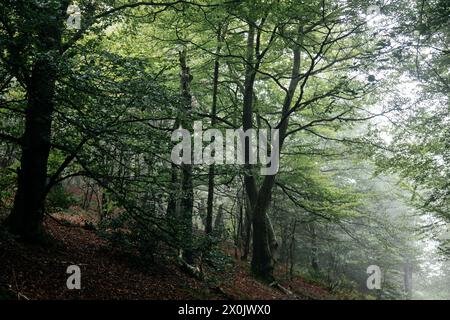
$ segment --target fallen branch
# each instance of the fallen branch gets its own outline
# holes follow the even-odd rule
[[[14,268],[12,268],[12,270],[13,278],[16,290],[17,298],[19,301],[22,297],[23,298],[26,300],[30,300],[29,298],[20,292]]]
[[[17,294],[18,300],[20,300],[20,298],[24,298],[26,300],[30,300],[30,298],[29,298],[23,294],[19,292]]]
[[[195,266],[188,263],[183,259],[182,254],[182,250],[180,250],[178,255],[177,262],[180,268],[191,276],[199,280],[203,280],[204,279],[204,275],[203,273],[198,266]]]
[[[299,298],[293,292],[286,288],[280,285],[278,282],[274,281],[269,286],[279,290],[280,291],[285,294],[289,296],[295,298]]]

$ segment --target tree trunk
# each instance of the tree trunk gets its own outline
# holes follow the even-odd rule
[[[22,140],[22,147],[21,164],[18,175],[18,185],[13,208],[8,220],[10,231],[28,240],[35,240],[39,238],[41,234],[41,230],[44,213],[44,198],[47,175],[47,165],[51,144],[51,137],[52,115],[54,108],[54,104],[53,100],[55,88],[55,72],[48,59],[43,58],[35,63],[29,83],[28,92],[28,98],[25,123],[25,130]]]
[[[280,227],[281,227],[280,237],[281,239],[279,260],[284,266],[287,273],[288,268],[289,256],[289,239],[290,223],[288,220],[284,220],[286,221],[283,221]]]
[[[241,259],[243,261],[247,261],[248,256],[250,249],[250,245],[252,233],[252,225],[251,210],[248,199],[245,194],[243,198],[244,203],[245,215],[244,225],[245,227],[244,237],[243,252]]]
[[[216,218],[214,222],[215,235],[220,238],[221,237],[223,236],[225,231],[224,220],[224,213],[223,204],[220,204]]]
[[[192,221],[193,213],[193,190],[192,169],[191,165],[187,165],[183,164],[182,167],[182,185],[181,214],[183,226],[183,239],[185,244],[185,248],[183,256],[187,263],[192,264],[193,262],[193,225]]]
[[[405,297],[407,300],[411,300],[412,298],[412,271],[411,264],[409,260],[406,260],[405,264],[404,265],[404,281]]]
[[[316,231],[314,225],[312,225],[310,226],[311,234],[311,266],[314,272],[319,272],[318,254],[317,237]]]
[[[172,163],[171,166],[171,179],[167,207],[166,213],[168,217],[177,219],[179,213],[178,211],[179,207],[177,204],[177,197],[180,191],[179,175],[178,172],[179,170],[176,164]],[[175,130],[179,128],[180,124],[180,118],[181,117],[177,116],[174,122],[172,129]]]
[[[219,69],[220,65],[219,61],[219,57],[221,49],[221,28],[219,27],[217,35],[217,40],[216,57],[214,65],[213,86],[212,106],[211,111],[211,127],[213,128],[216,123],[217,109],[218,88],[219,78]],[[214,190],[215,182],[214,180],[215,176],[215,167],[212,163],[209,168],[208,179],[208,191],[207,206],[206,223],[205,230],[206,234],[211,234],[212,230],[213,212]]]
[[[192,221],[193,215],[193,204],[194,200],[193,195],[193,188],[192,165],[183,163],[181,166],[182,171],[181,180],[181,217],[183,225],[183,238],[185,245],[185,249],[183,252],[183,257],[187,263],[192,264],[194,259],[193,254],[193,225]],[[181,121],[184,128],[190,130],[192,126],[189,116],[192,103],[192,98],[190,90],[190,85],[192,80],[192,76],[186,62],[186,52],[181,50],[180,54],[181,80],[180,78],[181,89],[181,93],[186,114],[183,118],[186,120]]]
[[[211,164],[209,168],[208,177],[208,187],[207,206],[205,224],[205,233],[208,235],[212,233],[213,229],[213,213],[214,191],[214,187],[215,181],[214,183],[215,168],[214,164]]]
[[[237,260],[239,256],[242,256],[243,242],[244,236],[244,218],[243,199],[241,190],[238,190],[237,195],[237,211],[236,222],[237,228],[236,226],[235,243],[235,257]]]
[[[275,180],[275,176],[266,176],[262,186],[258,193],[258,197],[253,209],[253,245],[252,268],[253,273],[260,278],[269,281],[273,280],[274,261],[272,252],[273,252],[272,248],[274,239],[271,233],[272,229],[267,214],[270,203],[272,190]]]
[[[295,218],[293,225],[293,227],[291,233],[291,239],[289,249],[289,263],[290,261],[289,270],[289,277],[291,281],[293,279],[295,262],[295,254],[296,240],[296,236],[295,238],[296,232],[297,221]]]
[[[278,247],[270,220],[267,214],[269,208],[273,187],[275,183],[275,175],[271,175],[265,176],[261,187],[258,191],[255,178],[252,171],[252,167],[249,163],[249,142],[246,141],[244,149],[246,154],[245,164],[246,170],[246,175],[244,181],[252,209],[253,229],[253,244],[252,271],[256,277],[269,281],[273,281],[274,255]],[[243,129],[246,130],[253,128],[252,113],[253,115],[253,90],[257,68],[258,68],[260,61],[254,63],[255,49],[255,26],[253,22],[249,22],[249,28],[247,46],[247,64],[244,85],[243,112]],[[300,45],[296,45],[293,49],[293,62],[291,79],[282,108],[282,120],[279,126],[279,151],[281,151],[288,127],[290,107],[297,87],[300,79],[300,66],[301,60],[300,49]],[[299,26],[298,38],[299,42],[303,30]]]
[[[61,34],[69,0],[63,0],[54,12],[49,12],[48,19],[34,26],[34,34],[36,38],[36,47],[37,53],[32,53],[36,59],[30,72],[23,70],[26,74],[27,106],[25,118],[25,130],[21,140],[21,146],[22,150],[18,175],[18,181],[13,208],[7,222],[11,232],[31,241],[39,239],[41,235],[44,212],[44,202],[46,194],[45,190],[47,182],[47,166],[51,145],[51,138],[52,116],[54,109],[55,84],[57,75],[57,66],[59,62],[61,43]],[[14,52],[15,55],[19,55],[23,52]],[[23,60],[30,58],[23,56]],[[50,19],[51,15],[56,19]]]
[[[260,202],[258,198],[258,192],[252,166],[249,164],[250,148],[250,142],[247,138],[244,145],[245,157],[245,173],[244,182],[252,214],[253,240],[252,271],[256,277],[269,281],[273,281],[273,269],[272,258],[269,245],[268,230],[266,215],[270,195],[264,192]],[[255,26],[254,22],[248,21],[249,28],[247,41],[246,66],[246,70],[244,84],[243,111],[242,118],[243,129],[246,131],[253,128],[253,99],[254,101],[253,90],[256,73],[256,67],[254,63],[255,47]]]
[[[169,192],[168,200],[166,213],[168,217],[173,218],[177,216],[177,200],[176,198],[179,192],[178,173],[177,174],[178,169],[176,165],[172,163],[171,168],[171,180],[170,184],[171,188]]]

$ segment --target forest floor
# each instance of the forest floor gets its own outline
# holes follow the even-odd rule
[[[288,283],[280,283],[289,290],[295,295],[286,294],[280,290],[257,281],[251,275],[248,263],[234,260],[234,270],[218,282],[202,281],[194,278],[184,272],[174,263],[163,257],[156,258],[152,263],[144,262],[135,255],[112,245],[93,231],[79,226],[67,226],[47,218],[45,222],[45,229],[54,240],[52,246],[39,246],[18,242],[6,232],[0,232],[0,299],[171,299],[289,299],[333,299],[332,295],[325,289],[316,284],[311,283],[299,277]],[[78,265],[81,270],[81,290],[68,290],[65,282],[69,276],[66,272],[68,265]]]

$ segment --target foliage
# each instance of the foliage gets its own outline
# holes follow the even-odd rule
[[[237,253],[254,257],[265,251],[265,264],[280,267],[290,278],[297,270],[352,299],[361,296],[382,299],[412,298],[405,275],[426,273],[428,259],[441,270],[443,279],[450,274],[436,248],[434,259],[425,258],[449,219],[450,133],[448,94],[448,5],[446,1],[389,1],[380,6],[380,14],[374,18],[367,13],[368,3],[359,0],[331,1],[194,1],[154,2],[78,0],[83,15],[81,29],[77,31],[65,27],[67,1],[6,1],[0,4],[0,212],[18,214],[20,206],[13,198],[23,189],[31,195],[39,195],[34,216],[42,212],[63,211],[76,204],[76,192],[96,191],[99,226],[89,225],[113,244],[137,252],[141,259],[151,263],[158,254],[192,253],[193,263],[210,265],[222,278],[230,272],[232,260],[223,253],[223,243],[232,240]],[[282,133],[280,171],[273,178],[257,174],[260,165],[208,165],[178,166],[171,162],[171,132],[180,127],[191,128],[194,121],[202,121],[203,129],[235,129],[245,126],[257,129],[279,128]],[[366,267],[375,264],[384,270],[383,290],[373,293],[366,288]],[[211,200],[213,211],[221,229],[205,235],[205,201]],[[430,276],[419,282],[419,296],[429,296],[436,277]],[[20,180],[25,163],[32,163],[36,181]],[[43,64],[48,79],[33,80]],[[76,191],[68,188],[70,179],[82,179]],[[179,78],[182,67],[192,79]],[[48,90],[33,91],[33,85],[41,84]],[[35,125],[44,123],[48,125],[48,133]],[[180,62],[181,53],[186,54],[186,67]],[[26,151],[35,147],[40,150],[30,156]],[[184,204],[192,196],[193,210]],[[259,243],[264,250],[247,250]],[[445,254],[445,241],[438,239]],[[33,137],[40,143],[29,145]],[[42,162],[33,161],[38,154]]]

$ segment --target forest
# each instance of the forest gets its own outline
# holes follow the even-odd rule
[[[0,300],[114,299],[185,300],[450,300],[450,3],[446,0],[75,0],[1,0],[0,5]]]

